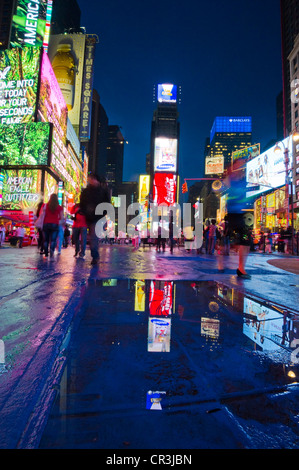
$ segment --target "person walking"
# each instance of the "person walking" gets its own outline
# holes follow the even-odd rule
[[[229,255],[230,251],[230,227],[228,219],[228,218],[227,214],[224,218],[223,231],[223,239],[224,255]]]
[[[79,254],[79,258],[83,259],[85,255],[87,239],[87,225],[86,218],[82,211],[79,204],[75,204],[71,210],[71,214],[74,216],[74,220],[72,229],[73,237],[73,242],[75,246],[75,253],[74,258]]]
[[[6,231],[4,226],[3,223],[0,227],[0,246],[1,248],[4,244],[5,240],[5,235]]]
[[[37,247],[41,255],[44,251],[44,247],[43,230],[40,228],[38,228],[38,243]],[[44,204],[43,200],[41,200],[38,205],[36,213],[37,220],[40,215],[42,207],[43,209]]]
[[[98,265],[100,257],[99,252],[99,241],[95,230],[96,224],[102,217],[102,215],[95,215],[96,206],[102,203],[110,203],[110,197],[108,188],[106,181],[103,177],[98,177],[91,172],[88,176],[88,186],[82,190],[80,201],[80,207],[85,217],[89,232],[89,237],[90,249],[92,260],[91,265]]]
[[[17,229],[16,236],[19,243],[19,248],[23,248],[23,241],[25,234],[25,229],[22,224]]]
[[[214,219],[212,219],[211,224],[209,227],[208,238],[208,253],[210,254],[214,254],[215,247],[216,243],[216,220]]]
[[[45,215],[43,227],[44,239],[44,256],[48,257],[50,246],[50,256],[53,257],[56,245],[59,228],[60,221],[63,216],[63,210],[59,203],[57,194],[53,193],[50,197],[49,201],[46,205],[45,210]]]

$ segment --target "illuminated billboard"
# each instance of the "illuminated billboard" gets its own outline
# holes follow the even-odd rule
[[[145,310],[145,281],[141,280],[137,280],[135,283],[135,297],[134,310],[140,312],[144,312]]]
[[[35,117],[39,74],[41,49],[32,47],[26,47],[22,48],[16,48],[0,52],[0,124],[19,124],[34,121]]]
[[[15,12],[12,19],[11,42],[11,47],[34,46],[42,46],[47,47],[51,22],[53,0],[17,0],[16,5]]]
[[[145,204],[146,201],[150,191],[150,176],[148,175],[140,175],[139,180],[139,197],[138,202],[141,204]]]
[[[224,171],[224,158],[223,156],[219,156],[217,157],[206,157],[205,162],[205,174],[207,175],[222,174]]]
[[[161,171],[170,172],[177,172],[177,139],[172,139],[161,137],[155,139],[154,165],[154,171],[161,172]]]
[[[151,281],[150,285],[149,308],[150,315],[157,316],[167,316],[172,314],[173,290],[173,282],[167,281]]]
[[[175,103],[177,100],[177,86],[172,84],[158,84],[158,102],[163,103],[165,102],[170,103]]]
[[[40,123],[30,122],[32,123],[22,124],[14,126],[4,125],[0,125],[0,166],[16,165],[28,165],[32,166],[41,165],[48,165],[49,157],[50,135],[50,123]]]
[[[170,352],[170,346],[171,324],[171,319],[167,318],[150,317],[148,323],[148,352]]]
[[[216,133],[252,133],[252,118],[247,116],[247,117],[220,117],[215,118],[210,134],[210,142],[212,143],[214,137]]]
[[[155,173],[154,177],[153,188],[153,202],[159,205],[164,205],[169,206],[176,203],[176,190],[177,184],[176,175],[172,174],[162,173]]]
[[[71,146],[66,147],[63,142],[59,133],[58,133],[54,127],[53,132],[51,155],[51,166],[62,180],[64,183],[64,189],[68,192],[75,195],[80,194],[82,177],[82,168],[79,163],[73,151]]]
[[[245,315],[243,325],[243,333],[263,349],[266,350],[273,350],[278,349],[281,343],[282,345],[284,317],[278,311],[267,307],[258,302],[244,296],[244,307],[243,311]]]
[[[246,196],[254,196],[274,188],[275,189],[285,184],[286,173],[284,156],[283,145],[281,148],[281,152],[276,153],[274,150],[276,146],[274,146],[246,164],[246,173],[247,191]],[[291,139],[286,138],[283,143],[287,149],[289,144],[289,169],[292,169],[292,143]]]
[[[93,83],[94,69],[95,47],[97,41],[97,37],[86,35],[85,54],[84,60],[83,81],[82,89],[81,106],[81,114],[79,136],[81,141],[88,141],[90,138],[91,125],[92,105],[92,97]]]
[[[21,210],[25,212],[31,210],[35,210],[40,199],[41,184],[42,174],[42,170],[26,169],[11,169],[7,170],[0,170],[3,177],[2,194],[2,201],[1,208],[7,210]]]
[[[254,145],[232,152],[232,163],[233,163],[238,160],[242,160],[246,161],[251,160],[259,155],[260,155],[260,144],[254,144]]]
[[[44,52],[42,58],[40,85],[38,108],[38,118],[39,120],[52,123],[63,139],[65,139],[67,132],[67,126],[68,112],[66,103],[62,93],[51,65],[51,63],[46,52]]]
[[[202,317],[201,320],[201,334],[202,336],[206,336],[214,338],[218,338],[219,336],[220,324],[219,320],[215,319]]]
[[[82,34],[61,34],[59,35],[51,35],[51,39],[49,45],[48,55],[52,65],[54,72],[68,108],[68,116],[76,131],[79,133],[81,101],[84,65],[86,35]]]

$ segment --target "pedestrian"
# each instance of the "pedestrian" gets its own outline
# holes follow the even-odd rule
[[[110,203],[110,197],[108,188],[105,179],[94,174],[90,173],[88,176],[88,186],[82,190],[80,201],[80,207],[85,216],[87,225],[88,224],[90,249],[92,260],[91,265],[97,265],[100,257],[99,252],[99,240],[95,230],[96,224],[102,216],[95,214],[95,210],[98,205],[102,203]]]
[[[5,233],[6,233],[4,225],[2,224],[0,227],[0,247],[2,247],[5,241]]]
[[[23,225],[20,225],[17,229],[16,236],[19,243],[19,248],[23,248],[23,242],[25,234],[25,229]]]
[[[162,249],[164,253],[165,251],[165,249],[166,241],[164,237],[162,237],[162,222],[160,218],[158,225],[158,231],[157,244],[156,251],[160,252],[161,248],[161,244],[162,245]]]
[[[173,214],[171,213],[169,220],[169,237],[170,253],[173,254],[174,240],[174,228],[173,224],[174,224]]]
[[[209,227],[208,240],[208,253],[210,254],[214,254],[215,247],[216,243],[216,237],[217,233],[216,231],[217,229],[216,224],[216,220],[214,219],[212,219],[211,224]]]
[[[208,253],[209,235],[210,222],[208,218],[205,223],[205,228],[203,233],[203,237],[204,241],[203,242],[206,254]]]
[[[73,224],[72,228],[73,238],[73,242],[75,246],[75,252],[74,257],[77,257],[79,254],[79,258],[83,259],[85,255],[87,239],[87,224],[85,215],[83,213],[81,208],[79,204],[75,204],[71,210],[71,214],[73,214]]]
[[[63,210],[59,203],[57,194],[53,193],[50,197],[49,201],[45,207],[45,215],[43,227],[44,239],[44,256],[48,257],[50,246],[50,257],[53,257],[56,245],[59,228],[60,221],[63,217]]]
[[[273,243],[272,236],[271,232],[268,232],[266,239],[266,245],[265,252],[272,253],[272,245]]]
[[[70,231],[67,225],[66,225],[64,229],[64,240],[63,245],[66,249],[69,243]]]
[[[230,227],[227,214],[224,218],[223,231],[223,239],[224,255],[228,256],[230,252],[230,235],[231,235],[230,231]]]
[[[41,255],[44,251],[44,243],[43,232],[42,228],[37,228],[38,232],[38,243],[37,247]],[[39,202],[36,213],[36,218],[38,219],[39,216],[44,205],[43,199]]]

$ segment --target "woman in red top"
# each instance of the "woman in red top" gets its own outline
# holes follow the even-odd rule
[[[50,256],[52,257],[54,253],[55,248],[58,234],[60,220],[62,219],[63,214],[63,210],[59,203],[57,194],[53,193],[50,197],[49,201],[45,207],[45,214],[43,227],[44,237],[44,249],[45,257],[48,257],[48,253],[49,245],[50,243]]]
[[[87,237],[87,225],[85,216],[82,212],[79,204],[76,204],[72,207],[71,212],[74,216],[74,221],[72,229],[73,234],[73,238],[75,246],[75,253],[74,258],[79,254],[79,258],[84,258],[86,249]]]

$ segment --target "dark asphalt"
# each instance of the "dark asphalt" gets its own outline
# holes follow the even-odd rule
[[[111,342],[97,352],[108,360],[101,362],[101,373],[107,378],[104,393],[111,393],[114,378],[107,372],[117,365],[116,374],[123,379],[122,384],[127,384],[124,400],[120,400],[121,413],[115,408],[116,396],[123,391],[116,390],[112,401],[104,403],[106,418],[103,425],[106,431],[111,428],[111,438],[102,439],[93,422],[90,433],[84,432],[84,441],[66,440],[65,434],[60,434],[62,440],[56,446],[95,448],[151,448],[150,440],[135,437],[141,434],[144,410],[139,407],[144,397],[136,385],[146,371],[153,370],[155,358],[138,348],[138,342],[145,340],[141,333],[147,324],[137,315],[128,323],[128,310],[115,316],[112,323],[109,307],[99,322],[94,306],[104,301],[97,286],[105,279],[116,279],[123,283],[129,280],[207,281],[224,283],[229,288],[267,300],[282,307],[297,310],[299,276],[292,272],[298,258],[280,254],[250,254],[247,266],[252,279],[242,280],[236,276],[237,255],[233,253],[225,259],[225,273],[218,273],[216,257],[191,253],[176,249],[173,255],[168,252],[160,254],[149,248],[133,251],[132,247],[103,245],[101,249],[101,262],[99,267],[91,267],[89,252],[85,260],[73,259],[73,248],[64,249],[60,257],[44,260],[34,247],[15,248],[7,247],[0,250],[1,281],[0,289],[1,335],[5,348],[5,365],[0,376],[0,449],[38,448],[47,426],[50,410],[54,411],[66,372],[69,368],[69,349],[77,359],[87,337],[93,345],[91,351],[96,352],[97,339],[104,334],[111,338],[117,327],[122,342],[128,337],[128,364],[134,364],[134,374],[126,381],[126,372],[132,374],[132,370],[121,361],[123,350],[116,348],[111,354]],[[247,437],[253,435],[234,419],[235,409],[223,405],[224,393],[208,394],[212,405],[209,409],[196,397],[201,385],[199,378],[202,374],[192,352],[186,349],[189,339],[196,342],[192,321],[176,338],[173,349],[159,366],[161,375],[164,366],[171,384],[163,384],[172,397],[167,405],[172,411],[158,416],[146,415],[146,425],[154,434],[161,425],[173,430],[176,425],[186,427],[193,413],[208,432],[205,439],[198,440],[196,420],[190,426],[190,448],[256,448],[258,442]],[[293,389],[276,396],[282,410],[286,407],[285,393],[290,394],[294,418],[288,427],[284,421],[287,415],[283,414],[271,431],[283,430],[280,439],[264,443],[275,448],[298,448],[295,413],[297,389],[293,385]],[[175,399],[175,382],[189,380],[190,373],[194,380],[192,391],[187,393],[189,410],[181,412],[182,401]],[[95,369],[91,375],[93,381],[88,392],[83,388],[81,399],[90,399],[90,410],[103,406],[96,385],[99,379]],[[160,444],[162,448],[188,448],[187,444],[173,432]],[[181,357],[189,358],[186,364],[188,371],[184,380],[184,370],[169,369],[171,362],[179,363]],[[121,420],[121,432],[118,437],[110,426],[114,416]],[[227,365],[235,363],[236,348],[231,348]],[[45,448],[55,448],[55,444],[48,442],[44,434],[43,441]],[[260,395],[255,404],[256,409],[264,408]],[[79,369],[89,364],[83,356]],[[251,382],[250,389],[257,386],[261,376],[257,376],[255,385]],[[149,381],[143,385],[144,394],[151,385]],[[238,410],[245,409],[239,395]],[[177,329],[180,318],[173,318]],[[85,333],[78,335],[79,324]],[[128,428],[132,429],[128,436],[123,430]],[[90,329],[90,322],[94,322],[95,329]],[[211,369],[217,363],[209,361]],[[125,297],[121,300],[125,304],[129,300]],[[275,388],[281,383],[270,383]],[[190,407],[192,392],[194,404]],[[154,448],[159,448],[159,444],[153,442]],[[89,306],[87,299],[94,299]],[[240,394],[240,385],[235,389]],[[273,407],[273,398],[268,406]]]

